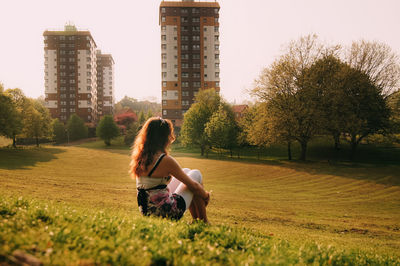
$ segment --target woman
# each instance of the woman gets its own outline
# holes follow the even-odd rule
[[[182,169],[174,158],[169,155],[167,150],[169,146],[175,139],[172,123],[169,120],[160,118],[150,118],[143,126],[135,140],[133,147],[130,172],[133,178],[136,178],[137,190],[137,198],[140,211],[144,215],[153,215],[175,219],[180,219],[188,208],[193,218],[202,220],[207,223],[206,207],[210,198],[210,194],[202,188],[202,176],[199,170]]]

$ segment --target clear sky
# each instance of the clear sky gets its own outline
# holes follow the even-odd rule
[[[6,88],[20,87],[28,97],[37,97],[44,94],[44,72],[43,31],[47,29],[63,29],[65,23],[71,21],[80,29],[88,29],[103,52],[112,54],[115,61],[115,85],[116,101],[127,95],[139,99],[161,100],[160,29],[158,22],[158,8],[161,0],[71,0],[67,1],[53,0],[1,0],[0,33],[0,80]],[[238,103],[248,98],[245,90],[250,88],[262,69],[270,64],[282,51],[283,45],[300,36],[315,33],[324,41],[332,44],[337,43],[348,45],[354,40],[364,39],[384,42],[391,46],[396,53],[400,55],[400,0],[220,0],[221,9],[220,13],[221,93],[229,101]]]

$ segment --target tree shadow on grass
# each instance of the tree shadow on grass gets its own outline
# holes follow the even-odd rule
[[[34,166],[39,162],[48,162],[52,160],[57,159],[56,155],[66,151],[58,148],[46,147],[42,147],[38,148],[29,146],[30,147],[20,147],[16,149],[10,148],[0,148],[0,169],[14,170],[17,169],[27,169]]]
[[[300,161],[295,159],[290,161],[283,157],[281,152],[268,151],[262,155],[259,160],[256,156],[243,156],[240,159],[227,156],[220,156],[216,154],[209,154],[209,158],[202,157],[198,154],[187,153],[180,151],[172,154],[177,157],[188,157],[202,159],[207,159],[213,161],[228,161],[252,165],[259,164],[282,167],[314,175],[329,175],[342,177],[357,180],[367,180],[379,184],[390,186],[400,186],[400,148],[393,146],[383,146],[361,145],[358,150],[354,160],[350,160],[351,151],[347,148],[337,151],[332,148],[324,147],[311,147],[308,152],[308,161]],[[294,152],[294,159],[298,155]]]

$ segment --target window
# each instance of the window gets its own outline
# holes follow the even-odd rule
[[[167,63],[162,63],[162,68],[167,68]]]
[[[175,63],[174,68],[177,69],[178,67],[177,63],[176,65]]]
[[[188,106],[189,104],[189,100],[182,100],[182,105],[184,106]]]
[[[182,95],[183,97],[188,96],[189,96],[189,91],[182,91]]]
[[[215,45],[215,50],[219,50],[219,45]]]
[[[75,62],[75,58],[69,58],[69,62]]]
[[[196,78],[200,78],[200,72],[195,72],[194,74],[193,72],[193,77]]]
[[[166,12],[166,10],[163,6],[163,8],[161,8],[161,12],[164,13]]]
[[[206,23],[207,23],[207,18],[203,18],[203,22]]]
[[[193,86],[196,88],[202,87],[201,86],[201,82],[193,82]]]
[[[208,31],[207,30],[206,26],[205,28],[204,26],[204,32]]]
[[[219,54],[215,54],[215,59],[219,60],[217,59],[219,59]]]
[[[61,112],[64,113],[66,112],[66,108],[61,108]]]
[[[181,45],[181,50],[185,50],[184,51],[188,50],[188,47],[190,46],[186,45]]]
[[[214,10],[215,15],[216,14],[218,14],[218,9],[216,7]]]
[[[87,83],[91,83],[91,79],[87,79]]]
[[[215,77],[218,78],[219,78],[219,72],[215,72]]]
[[[216,87],[220,87],[220,83],[218,82],[216,82]]]
[[[165,105],[163,106],[167,105],[167,101],[165,100],[163,100],[162,103],[162,105]]]
[[[166,35],[162,35],[161,38],[161,39],[165,41],[166,39]]]
[[[181,83],[182,87],[189,87],[189,82],[183,82]]]
[[[195,23],[196,23],[200,22],[200,18],[198,17],[194,17],[193,19],[192,17],[192,22]]]
[[[166,44],[162,44],[161,48],[162,46],[162,50],[166,50],[167,49],[167,45]]]
[[[188,22],[188,18],[186,17],[181,17],[181,22],[185,22],[184,23]]]
[[[60,101],[60,105],[63,106],[67,105],[66,104],[66,101]]]
[[[194,14],[198,14],[199,13],[199,9],[195,8],[192,8],[192,13]]]
[[[167,91],[162,91],[162,96],[165,97],[167,96]]]
[[[219,41],[219,36],[217,35],[214,36],[215,41]]]
[[[181,67],[184,69],[189,67],[190,66],[186,63],[182,63]]]
[[[87,91],[91,91],[91,86],[87,86]]]
[[[200,49],[200,45],[196,44],[192,46],[193,48],[193,50],[199,50]]]
[[[174,29],[174,32],[177,32],[177,27],[175,25],[173,29]]]
[[[215,68],[219,68],[219,63],[215,63]]]
[[[194,32],[199,31],[200,31],[200,27],[198,26],[193,26],[192,29],[192,31],[196,31]]]
[[[60,98],[63,99],[67,98],[66,97],[66,94],[60,94]]]
[[[200,64],[196,63],[194,65],[193,63],[193,68],[200,68]]]
[[[162,77],[165,78],[167,77],[167,72],[162,72]]]
[[[72,80],[69,80],[70,85],[71,84],[75,84],[75,80],[74,79],[70,79]]]
[[[182,41],[188,41],[189,39],[189,37],[185,35],[182,35],[181,38]]]
[[[70,105],[75,105],[75,101],[70,101]]]
[[[207,56],[204,56],[204,59],[207,59]]]
[[[167,86],[167,82],[163,81],[165,82],[162,82],[162,86],[165,87]]]
[[[167,110],[163,110],[163,115],[167,115]]]
[[[183,14],[187,14],[188,13],[188,9],[181,9],[181,13]]]
[[[189,78],[189,73],[187,72],[182,72],[182,78]]]
[[[188,31],[188,27],[186,26],[181,26],[181,31],[183,32]]]
[[[204,46],[204,50],[207,50],[207,46]]]
[[[214,27],[214,32],[219,32],[219,27]]]
[[[218,18],[216,16],[214,19],[215,24],[216,23],[218,23]]]
[[[163,31],[167,30],[166,29],[166,26],[162,26],[161,29]]]
[[[204,65],[204,68],[207,68],[207,65]]]
[[[192,58],[195,59],[200,59],[200,54],[193,54]]]
[[[69,94],[70,98],[73,98],[71,99],[75,98],[75,94],[70,94],[70,96]]]
[[[192,35],[192,40],[195,41],[200,41],[200,36],[196,35],[194,35],[193,37]]]
[[[181,59],[189,59],[189,54],[182,54],[181,57]]]
[[[164,22],[166,21],[166,17],[164,16],[163,15],[161,21]]]

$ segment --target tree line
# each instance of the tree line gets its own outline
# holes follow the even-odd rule
[[[288,159],[292,159],[292,143],[297,142],[301,148],[300,160],[306,160],[307,148],[310,141],[317,136],[331,136],[335,148],[339,150],[342,140],[350,142],[353,157],[359,144],[368,136],[375,134],[390,134],[399,133],[400,123],[400,109],[399,82],[400,70],[398,56],[385,44],[375,42],[359,41],[346,48],[339,45],[328,45],[321,43],[316,35],[310,35],[291,42],[286,48],[284,53],[262,71],[250,93],[256,99],[256,103],[248,109],[244,118],[238,121],[233,116],[232,108],[215,91],[209,90],[199,93],[194,104],[185,115],[181,133],[182,142],[187,145],[196,145],[200,147],[202,156],[211,147],[222,148],[230,150],[245,145],[264,147],[274,144],[286,144]]]

